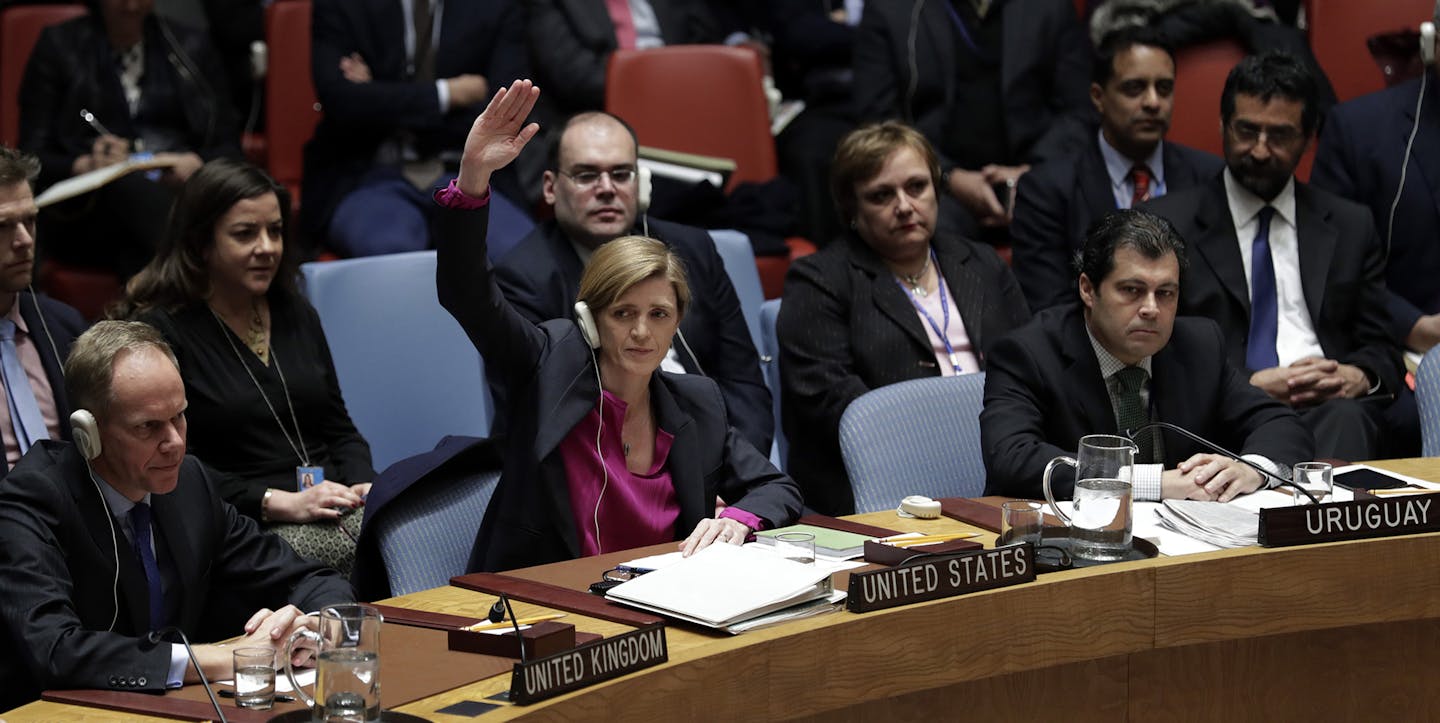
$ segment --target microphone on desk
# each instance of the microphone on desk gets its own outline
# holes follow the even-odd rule
[[[1277,485],[1289,487],[1302,494],[1314,504],[1320,503],[1309,491],[1287,479],[1275,474],[1229,450],[1215,443],[1177,425],[1165,422],[1155,421],[1122,431],[1123,435],[1132,441],[1140,433],[1153,428],[1160,428],[1176,432],[1218,453],[1248,466],[1260,473],[1263,477],[1275,481]]]
[[[157,645],[165,640],[166,636],[173,634],[179,637],[208,695],[220,723],[228,723],[216,696],[213,691],[203,670],[200,665],[192,647],[183,631],[174,626],[167,626],[151,632],[147,635],[150,644]]]

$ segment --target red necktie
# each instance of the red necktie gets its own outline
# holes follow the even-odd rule
[[[1138,164],[1130,171],[1134,189],[1131,204],[1131,209],[1151,199],[1151,175],[1147,167],[1142,164]]]
[[[618,49],[632,49],[636,48],[637,36],[633,16],[631,12],[628,0],[606,0],[607,9],[615,28],[615,32]]]

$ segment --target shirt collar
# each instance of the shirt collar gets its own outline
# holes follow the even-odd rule
[[[1120,188],[1124,184],[1136,162],[1123,155],[1106,140],[1103,129],[1099,129],[1097,135],[1100,150],[1113,188]],[[1164,184],[1163,143],[1161,140],[1147,158],[1141,162],[1149,169],[1152,180],[1152,188]]]
[[[20,296],[17,292],[14,302],[8,312],[3,316],[15,324],[17,330],[22,333],[29,334],[28,327],[20,312]]]
[[[1103,378],[1108,381],[1117,373],[1128,366],[1108,351],[1094,336],[1091,332],[1087,321],[1086,328],[1086,334],[1096,355]],[[1152,356],[1147,356],[1134,365],[1144,370],[1149,377],[1152,373]]]
[[[1295,181],[1293,175],[1287,180],[1285,185],[1273,200],[1267,202],[1240,184],[1228,167],[1224,171],[1223,176],[1227,199],[1233,222],[1237,229],[1251,222],[1266,205],[1275,209],[1276,214],[1293,227],[1295,226]]]
[[[91,469],[91,473],[96,481],[113,517],[127,521],[130,511],[137,503],[127,498]],[[148,491],[140,502],[150,504],[152,496]]]

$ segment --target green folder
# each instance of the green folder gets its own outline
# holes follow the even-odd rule
[[[774,536],[789,532],[801,532],[814,534],[816,553],[830,557],[852,557],[863,553],[864,542],[875,538],[866,535],[804,524],[799,524],[755,533],[758,541],[772,545]]]

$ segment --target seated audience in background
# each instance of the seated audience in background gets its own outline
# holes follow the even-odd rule
[[[854,399],[875,388],[910,379],[981,372],[989,345],[1009,330],[1031,318],[1026,303],[1010,271],[993,250],[953,234],[936,232],[940,167],[932,146],[918,131],[895,121],[860,128],[842,139],[832,166],[831,189],[842,219],[853,232],[843,241],[797,261],[790,269],[778,322],[783,422],[790,447],[788,468],[801,486],[807,506],[828,515],[854,513],[854,499],[842,462],[838,440],[840,416]]]
[[[178,627],[195,644],[194,652],[208,679],[231,678],[233,645],[281,646],[292,631],[307,623],[301,611],[353,600],[351,586],[335,571],[301,559],[281,539],[265,533],[221,498],[214,474],[186,452],[186,395],[174,357],[156,330],[136,322],[102,321],[77,340],[64,368],[70,398],[88,415],[76,425],[76,444],[43,441],[0,484],[0,585],[7,601],[0,609],[0,709],[32,701],[45,689],[80,688],[158,692],[199,679],[179,639],[149,640],[146,632]],[[228,645],[199,644],[239,636]]]
[[[36,186],[39,192],[62,180],[146,154],[171,164],[161,172],[129,174],[96,190],[47,208],[40,219],[49,239],[45,254],[66,263],[107,268],[127,278],[149,262],[164,228],[163,223],[177,187],[207,160],[222,157],[240,158],[239,121],[231,103],[223,69],[207,35],[166,20],[153,12],[154,0],[89,0],[90,14],[47,28],[41,33],[26,69],[20,92],[20,148],[39,156],[43,167]],[[91,113],[91,123],[82,118],[82,111]]]
[[[1083,435],[1124,433],[1149,422],[1168,422],[1232,449],[1271,472],[1289,478],[1289,466],[1312,458],[1314,440],[1291,409],[1250,385],[1244,375],[1226,361],[1225,343],[1215,323],[1203,318],[1175,318],[1187,256],[1185,244],[1169,221],[1142,211],[1123,210],[1104,215],[1090,228],[1079,258],[1079,301],[1041,311],[1033,321],[992,345],[980,423],[989,494],[1040,499],[1043,470],[1053,457],[1074,454]],[[1138,450],[1133,480],[1136,500],[1180,498],[1224,501],[1269,485],[1255,469],[1212,451],[1181,435],[1154,429],[1136,435]],[[1052,480],[1056,497],[1071,497],[1074,483],[1073,469],[1061,466]]]
[[[284,188],[259,169],[238,162],[220,161],[205,165],[183,188],[170,219],[170,228],[155,260],[130,282],[124,311],[160,330],[176,353],[185,385],[192,436],[191,450],[219,473],[216,484],[227,502],[287,540],[303,558],[320,560],[348,574],[361,521],[359,509],[374,475],[369,447],[351,421],[338,386],[334,365],[317,313],[295,288],[296,250],[285,238],[290,228],[290,200]],[[320,483],[306,489],[301,484],[307,472]]]
[[[87,325],[75,309],[35,292],[30,288],[36,252],[36,224],[38,213],[30,185],[41,169],[36,158],[0,145],[0,373],[0,388],[7,404],[0,405],[0,435],[4,442],[6,471],[13,467],[31,446],[44,439],[70,439],[69,406],[63,383],[62,364],[74,340]]]
[[[1399,351],[1389,337],[1384,252],[1369,212],[1362,206],[1296,181],[1293,174],[1317,126],[1319,116],[1316,81],[1301,62],[1281,52],[1247,57],[1230,72],[1222,93],[1221,116],[1226,169],[1205,185],[1148,202],[1145,208],[1172,221],[1191,249],[1192,264],[1183,274],[1179,313],[1213,318],[1221,327],[1230,363],[1250,375],[1250,382],[1271,396],[1296,408],[1315,436],[1318,457],[1358,461],[1385,456],[1381,440],[1418,451],[1418,419],[1411,415],[1412,433],[1384,419],[1388,405],[1405,390]]]
[[[719,385],[707,377],[666,373],[659,369],[692,297],[680,257],[661,241],[637,236],[615,239],[597,249],[579,282],[578,300],[589,307],[576,318],[557,318],[536,325],[514,310],[495,284],[486,260],[487,195],[491,174],[513,160],[539,129],[526,121],[540,92],[527,80],[499,90],[470,132],[457,181],[435,196],[442,210],[439,221],[437,287],[439,299],[465,329],[490,368],[497,369],[511,390],[502,477],[487,510],[470,561],[470,569],[503,570],[680,539],[686,554],[715,542],[742,543],[752,531],[793,523],[802,505],[797,487],[730,424]],[[731,506],[712,518],[717,495]]]
[[[493,88],[528,75],[520,8],[515,0],[467,0],[459,3],[436,0],[316,0],[313,6],[311,72],[324,115],[305,151],[303,223],[306,234],[345,256],[364,256],[426,249],[431,246],[432,190],[452,179],[460,150],[472,120]],[[510,198],[521,198],[522,184],[510,174],[499,181]]]
[[[1074,302],[1075,277],[1073,257],[1083,244],[1088,226],[1107,212],[1198,185],[1212,178],[1224,165],[1216,156],[1164,140],[1170,123],[1175,87],[1175,66],[1172,53],[1163,40],[1152,32],[1134,28],[1115,32],[1097,49],[1089,95],[1100,117],[1099,129],[1091,128],[1091,140],[1074,153],[1043,162],[1020,179],[1012,228],[1013,270],[1033,310]]]
[[[938,185],[962,204],[973,222],[983,229],[1008,226],[1016,181],[1030,167],[1026,164],[1050,157],[1077,140],[1049,130],[1070,127],[1060,121],[1063,117],[1087,114],[1090,102],[1086,94],[1090,49],[1071,0],[1021,0],[962,2],[866,2],[854,50],[856,108],[861,121],[900,119],[918,128],[938,151],[944,183]],[[962,225],[961,232],[972,233],[975,229]]]
[[[623,235],[643,234],[665,242],[683,262],[693,299],[676,334],[680,343],[664,350],[666,371],[705,374],[716,381],[724,397],[730,422],[758,449],[769,451],[773,432],[772,400],[760,370],[759,359],[732,284],[711,237],[704,230],[641,216],[638,206],[637,142],[633,130],[619,118],[602,112],[585,112],[567,121],[551,134],[543,183],[543,199],[554,208],[554,219],[536,227],[493,268],[497,284],[514,309],[534,323],[571,316],[582,274],[598,247]],[[500,370],[491,367],[493,397],[503,406],[509,391]]]
[[[1388,257],[1385,276],[1388,292],[1389,334],[1396,343],[1421,353],[1440,343],[1440,207],[1440,98],[1435,87],[1440,78],[1432,65],[1425,68],[1425,98],[1420,101],[1420,78],[1344,103],[1331,111],[1322,127],[1311,177],[1312,185],[1369,207]],[[1435,21],[1440,24],[1440,6]]]

